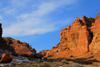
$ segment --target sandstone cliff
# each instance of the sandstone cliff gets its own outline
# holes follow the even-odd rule
[[[51,50],[47,51],[46,50],[44,54],[44,51],[39,52],[42,53],[43,53],[44,56],[49,57],[59,58],[62,57],[74,56],[78,56],[83,55],[90,52],[95,53],[99,51],[100,51],[100,13],[99,13],[96,18],[89,18],[85,16],[81,17],[83,18],[81,19],[80,20],[78,16],[76,19],[72,24],[73,25],[66,27],[68,28],[63,28],[63,30],[61,30],[60,35],[60,43],[56,45],[58,46],[56,46],[51,48]]]
[[[99,13],[96,18],[95,21],[94,25],[91,27],[91,31],[93,32],[93,39],[90,45],[89,46],[90,51],[91,51],[95,52],[100,51],[100,13]]]

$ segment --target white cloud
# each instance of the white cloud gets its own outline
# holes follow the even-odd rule
[[[14,16],[17,17],[17,22],[12,24],[8,27],[4,28],[3,35],[4,36],[22,36],[27,35],[38,34],[42,34],[48,32],[54,31],[57,30],[58,27],[56,27],[57,23],[53,22],[55,23],[49,23],[51,22],[47,21],[51,19],[47,19],[45,16],[51,12],[56,10],[57,9],[61,7],[64,7],[64,5],[69,5],[75,3],[75,0],[56,0],[58,1],[54,0],[51,0],[49,1],[50,0],[43,2],[41,0],[37,6],[34,7],[37,9],[32,9],[32,11],[28,12],[19,13],[19,16]],[[19,11],[17,10],[21,8],[17,8],[14,6],[13,8],[15,9],[11,9],[4,12],[7,14],[14,14],[14,13],[16,10]],[[26,4],[26,1],[28,0],[25,0],[25,2],[21,3],[26,6],[29,4]],[[17,0],[17,2],[15,2],[15,4],[19,3],[20,1],[21,0]],[[14,2],[13,0],[12,3],[14,3]]]
[[[2,19],[2,16],[0,14],[0,19]]]
[[[31,19],[24,22],[21,22],[21,23],[15,23],[10,26],[10,27],[7,28],[4,28],[4,33],[6,33],[6,34],[4,34],[5,36],[9,35],[9,36],[12,35],[12,36],[19,36],[20,35],[20,36],[23,36],[24,35],[40,34],[55,30],[54,26],[52,24],[46,24],[46,23],[43,23],[44,22],[40,23],[41,22],[41,20],[39,21],[39,20],[35,20],[33,19],[33,21]],[[33,22],[33,21],[35,21]],[[35,23],[34,23],[35,22]],[[43,23],[43,24],[42,23]]]

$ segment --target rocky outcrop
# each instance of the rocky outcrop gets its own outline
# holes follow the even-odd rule
[[[33,47],[30,47],[28,43],[22,42],[21,42],[18,40],[14,40],[13,38],[9,37],[3,37],[3,39],[6,43],[8,45],[14,48],[15,52],[16,53],[22,55],[20,54],[25,55],[23,54],[27,55],[25,54],[31,55],[32,54],[36,54],[36,50],[34,49],[31,48]]]
[[[15,52],[14,48],[9,45],[6,44],[6,42],[2,37],[2,24],[0,22],[0,49],[7,50],[12,51],[10,52]]]
[[[85,54],[89,52],[95,53],[99,51],[100,51],[100,13],[99,13],[96,18],[88,18],[85,16],[81,17],[83,18],[81,19],[80,20],[78,16],[71,26],[66,27],[68,28],[63,28],[63,30],[61,30],[60,35],[60,43],[56,45],[58,46],[56,46],[51,48],[51,50],[47,51],[43,52],[45,51],[41,51],[41,54],[45,55],[47,57],[52,57],[57,58],[71,56],[77,56]]]
[[[30,44],[23,42],[18,41],[20,40],[14,40],[13,38],[9,37],[2,37],[2,24],[0,22],[0,49],[6,50],[5,49],[12,52],[14,54],[18,54],[22,55],[26,54],[24,55],[28,54],[26,55],[36,54],[36,50],[34,49],[30,46],[28,45]]]
[[[1,28],[2,24],[0,22],[0,44],[2,41],[2,26]]]
[[[38,52],[43,55],[44,57],[49,50],[43,50]]]
[[[66,47],[66,49],[74,50],[78,52],[88,52],[89,48],[88,50],[89,43],[90,45],[91,39],[92,39],[90,35],[90,31],[88,31],[88,26],[89,28],[88,23],[85,22],[90,21],[91,23],[90,24],[93,22],[89,19],[93,19],[91,18],[86,18],[84,15],[81,21],[78,17],[76,19],[71,26],[67,26],[69,27],[63,29],[60,34],[61,37],[60,38],[61,41],[60,41],[59,45],[55,46],[58,47]]]

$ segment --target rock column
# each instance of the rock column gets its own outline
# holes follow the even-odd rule
[[[0,44],[2,40],[2,24],[0,22]]]

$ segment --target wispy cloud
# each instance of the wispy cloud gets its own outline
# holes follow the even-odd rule
[[[51,0],[41,1],[35,2],[35,1],[33,2],[33,0],[31,0],[27,1],[29,0],[22,1],[18,0],[14,1],[16,0],[10,0],[11,2],[11,3],[10,7],[8,7],[6,8],[8,9],[3,11],[7,14],[5,15],[15,15],[14,17],[16,18],[16,22],[14,21],[16,23],[13,23],[9,26],[4,28],[3,35],[4,36],[22,36],[27,35],[38,34],[42,34],[48,32],[54,31],[58,29],[57,24],[57,23],[56,22],[52,22],[51,24],[50,20],[52,20],[48,18],[47,15],[56,10],[60,8],[62,8],[68,5],[70,5],[77,2],[77,0]],[[65,21],[67,20],[63,20],[62,22],[58,23],[59,24],[61,24]],[[66,22],[69,22],[70,19],[66,19],[69,20]],[[20,5],[20,6],[16,6],[16,5]],[[33,3],[29,2],[32,1]],[[24,6],[21,6],[22,4]]]
[[[5,14],[9,15],[14,14],[16,10],[14,9],[9,9],[5,11]]]
[[[0,14],[0,19],[2,19],[2,16]]]

